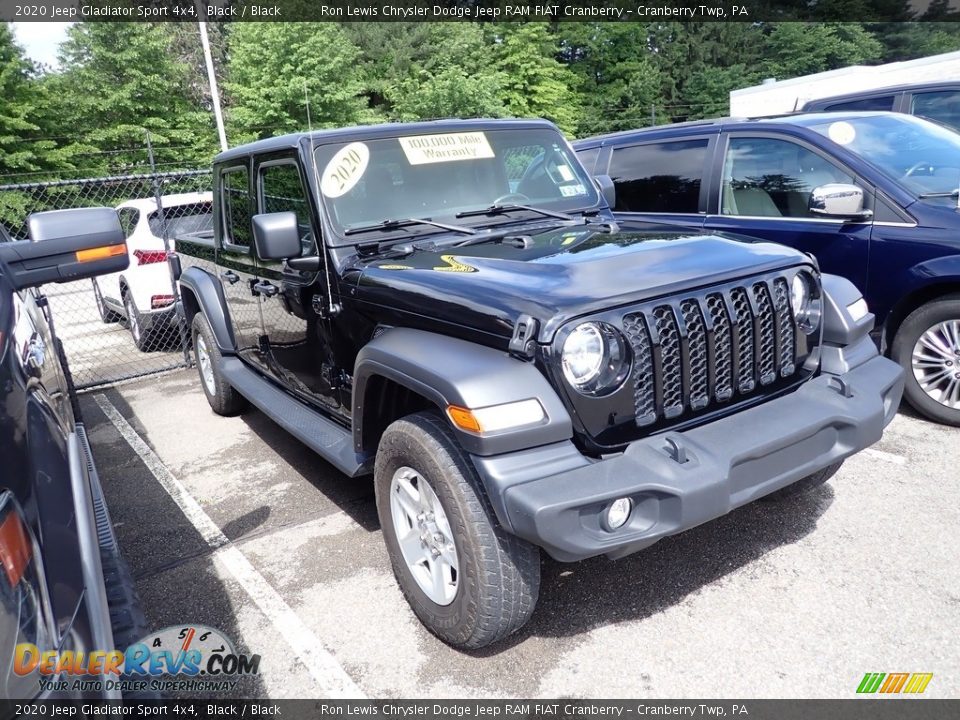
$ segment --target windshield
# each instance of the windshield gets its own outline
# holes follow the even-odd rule
[[[878,166],[889,176],[916,196],[928,193],[949,193],[957,190],[960,185],[960,135],[949,129],[922,119],[902,114],[879,114],[847,117],[810,125],[813,129]]]
[[[322,199],[327,213],[338,232],[374,226],[387,221],[413,218],[451,221],[461,225],[492,224],[494,218],[483,215],[457,221],[456,215],[497,205],[525,205],[564,213],[594,206],[600,201],[590,179],[557,131],[546,128],[525,129],[481,130],[407,136],[321,146],[316,151]],[[438,232],[437,228],[418,224],[391,228],[392,232],[415,233]],[[527,218],[535,213],[521,210],[498,216],[496,222]]]

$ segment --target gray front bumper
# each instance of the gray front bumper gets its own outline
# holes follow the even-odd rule
[[[904,385],[901,367],[887,359],[876,356],[842,375],[820,375],[790,394],[689,431],[662,434],[634,442],[621,454],[598,462],[582,456],[570,441],[492,457],[473,457],[500,522],[509,531],[541,547],[559,561],[574,561],[601,554],[616,558],[642,549],[662,538],[696,526],[790,484],[877,442],[897,411]],[[622,497],[632,498],[634,509],[626,525],[615,531],[604,530],[601,519],[610,501]]]

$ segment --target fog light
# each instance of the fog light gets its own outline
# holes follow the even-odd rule
[[[630,498],[619,498],[610,505],[606,512],[606,524],[609,530],[616,530],[623,526],[629,518],[632,508],[632,502]]]

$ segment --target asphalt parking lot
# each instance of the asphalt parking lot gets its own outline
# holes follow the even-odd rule
[[[196,622],[219,628],[242,648],[261,655],[260,675],[242,680],[231,696],[510,697],[853,697],[864,672],[933,672],[926,696],[960,696],[960,653],[956,641],[960,618],[960,430],[934,425],[902,411],[878,446],[849,460],[831,483],[807,495],[778,503],[756,503],[616,563],[600,558],[569,566],[544,558],[540,605],[528,626],[505,642],[477,653],[462,653],[442,644],[420,626],[395,585],[381,540],[370,480],[348,480],[255,409],[237,418],[219,418],[209,410],[193,369],[82,395],[83,413],[121,546],[131,566],[152,628]]]

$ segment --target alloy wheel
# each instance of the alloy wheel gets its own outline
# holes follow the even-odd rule
[[[914,375],[922,390],[933,400],[952,409],[960,409],[960,320],[953,319],[941,322],[927,329],[918,339],[912,352],[912,367]]]

